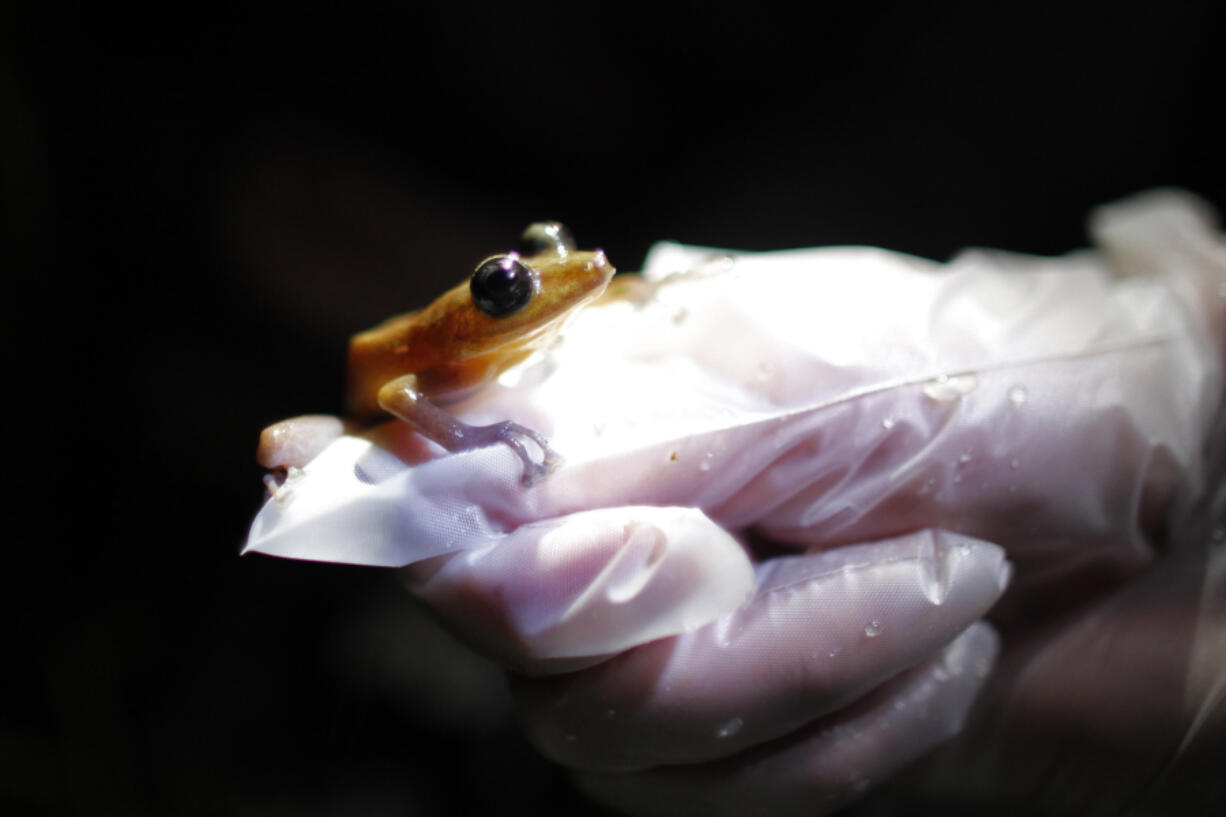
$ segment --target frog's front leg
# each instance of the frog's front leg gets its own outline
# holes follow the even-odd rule
[[[483,426],[468,425],[434,404],[420,391],[416,375],[408,374],[393,379],[380,387],[377,398],[379,405],[386,411],[409,424],[418,432],[452,452],[468,451],[501,443],[510,447],[523,462],[524,470],[521,479],[522,485],[531,486],[554,470],[563,460],[548,444],[547,439],[536,431],[510,421]],[[533,460],[523,442],[523,437],[531,440],[542,451],[542,459],[539,463]]]

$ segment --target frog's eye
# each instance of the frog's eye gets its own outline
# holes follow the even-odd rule
[[[522,263],[516,253],[491,257],[481,263],[470,278],[470,290],[474,303],[480,311],[491,317],[504,317],[519,311],[531,301],[535,291],[535,286],[530,269]]]
[[[575,242],[569,230],[562,224],[558,222],[537,222],[529,225],[521,236],[519,251],[526,256],[531,256],[547,252],[565,255],[576,248]]]

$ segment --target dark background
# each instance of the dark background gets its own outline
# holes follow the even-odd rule
[[[1212,118],[1223,104],[1223,4],[1104,6],[1100,11],[980,4],[896,9],[873,3],[785,12],[760,2],[714,10],[706,4],[339,7],[323,12],[190,4],[161,12],[25,3],[3,11],[3,179],[8,237],[3,255],[8,419],[3,719],[0,723],[0,811],[6,814],[293,815],[588,812],[561,774],[530,752],[507,719],[499,677],[430,630],[385,571],[236,556],[263,492],[252,454],[260,427],[290,414],[340,410],[344,342],[351,332],[429,299],[487,253],[508,247],[529,219],[567,220],[583,245],[601,245],[620,268],[635,269],[652,240],[664,238],[746,249],[864,242],[942,259],[967,244],[1055,254],[1082,245],[1088,208],[1154,185],[1179,185],[1226,206],[1223,137]]]

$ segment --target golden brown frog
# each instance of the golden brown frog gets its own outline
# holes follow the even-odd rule
[[[489,257],[480,263],[468,281],[453,288],[425,309],[397,316],[351,338],[348,359],[347,412],[364,424],[390,414],[410,424],[416,431],[454,453],[499,444],[508,445],[524,463],[522,483],[530,486],[554,469],[561,459],[540,433],[510,421],[480,427],[465,424],[440,407],[490,383],[499,374],[550,342],[570,314],[602,295],[615,271],[602,251],[578,251],[566,228],[555,222],[532,223],[523,234],[519,251]],[[301,467],[344,430],[338,419],[326,417],[299,417],[269,426],[261,434],[258,456],[260,464],[269,469]],[[535,462],[524,445],[526,437],[541,449],[541,462]]]

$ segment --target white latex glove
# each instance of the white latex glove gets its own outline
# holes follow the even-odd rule
[[[1095,234],[1101,249],[1052,260],[970,251],[944,266],[879,250],[843,248],[748,255],[660,244],[649,257],[645,277],[664,281],[652,297],[582,310],[559,344],[451,411],[471,424],[510,419],[544,432],[568,463],[532,489],[519,487],[520,462],[503,447],[447,456],[398,423],[338,441],[271,498],[253,526],[248,549],[296,558],[403,567],[411,588],[478,648],[516,671],[515,690],[530,738],[551,758],[582,771],[578,780],[596,797],[632,813],[822,813],[836,808],[957,732],[994,663],[998,639],[980,619],[996,602],[1015,563],[1019,577],[998,612],[1010,626],[1068,610],[1087,576],[1130,577],[1154,564],[1170,523],[1201,494],[1202,446],[1220,400],[1226,254],[1195,200],[1168,192],[1103,211]]]

